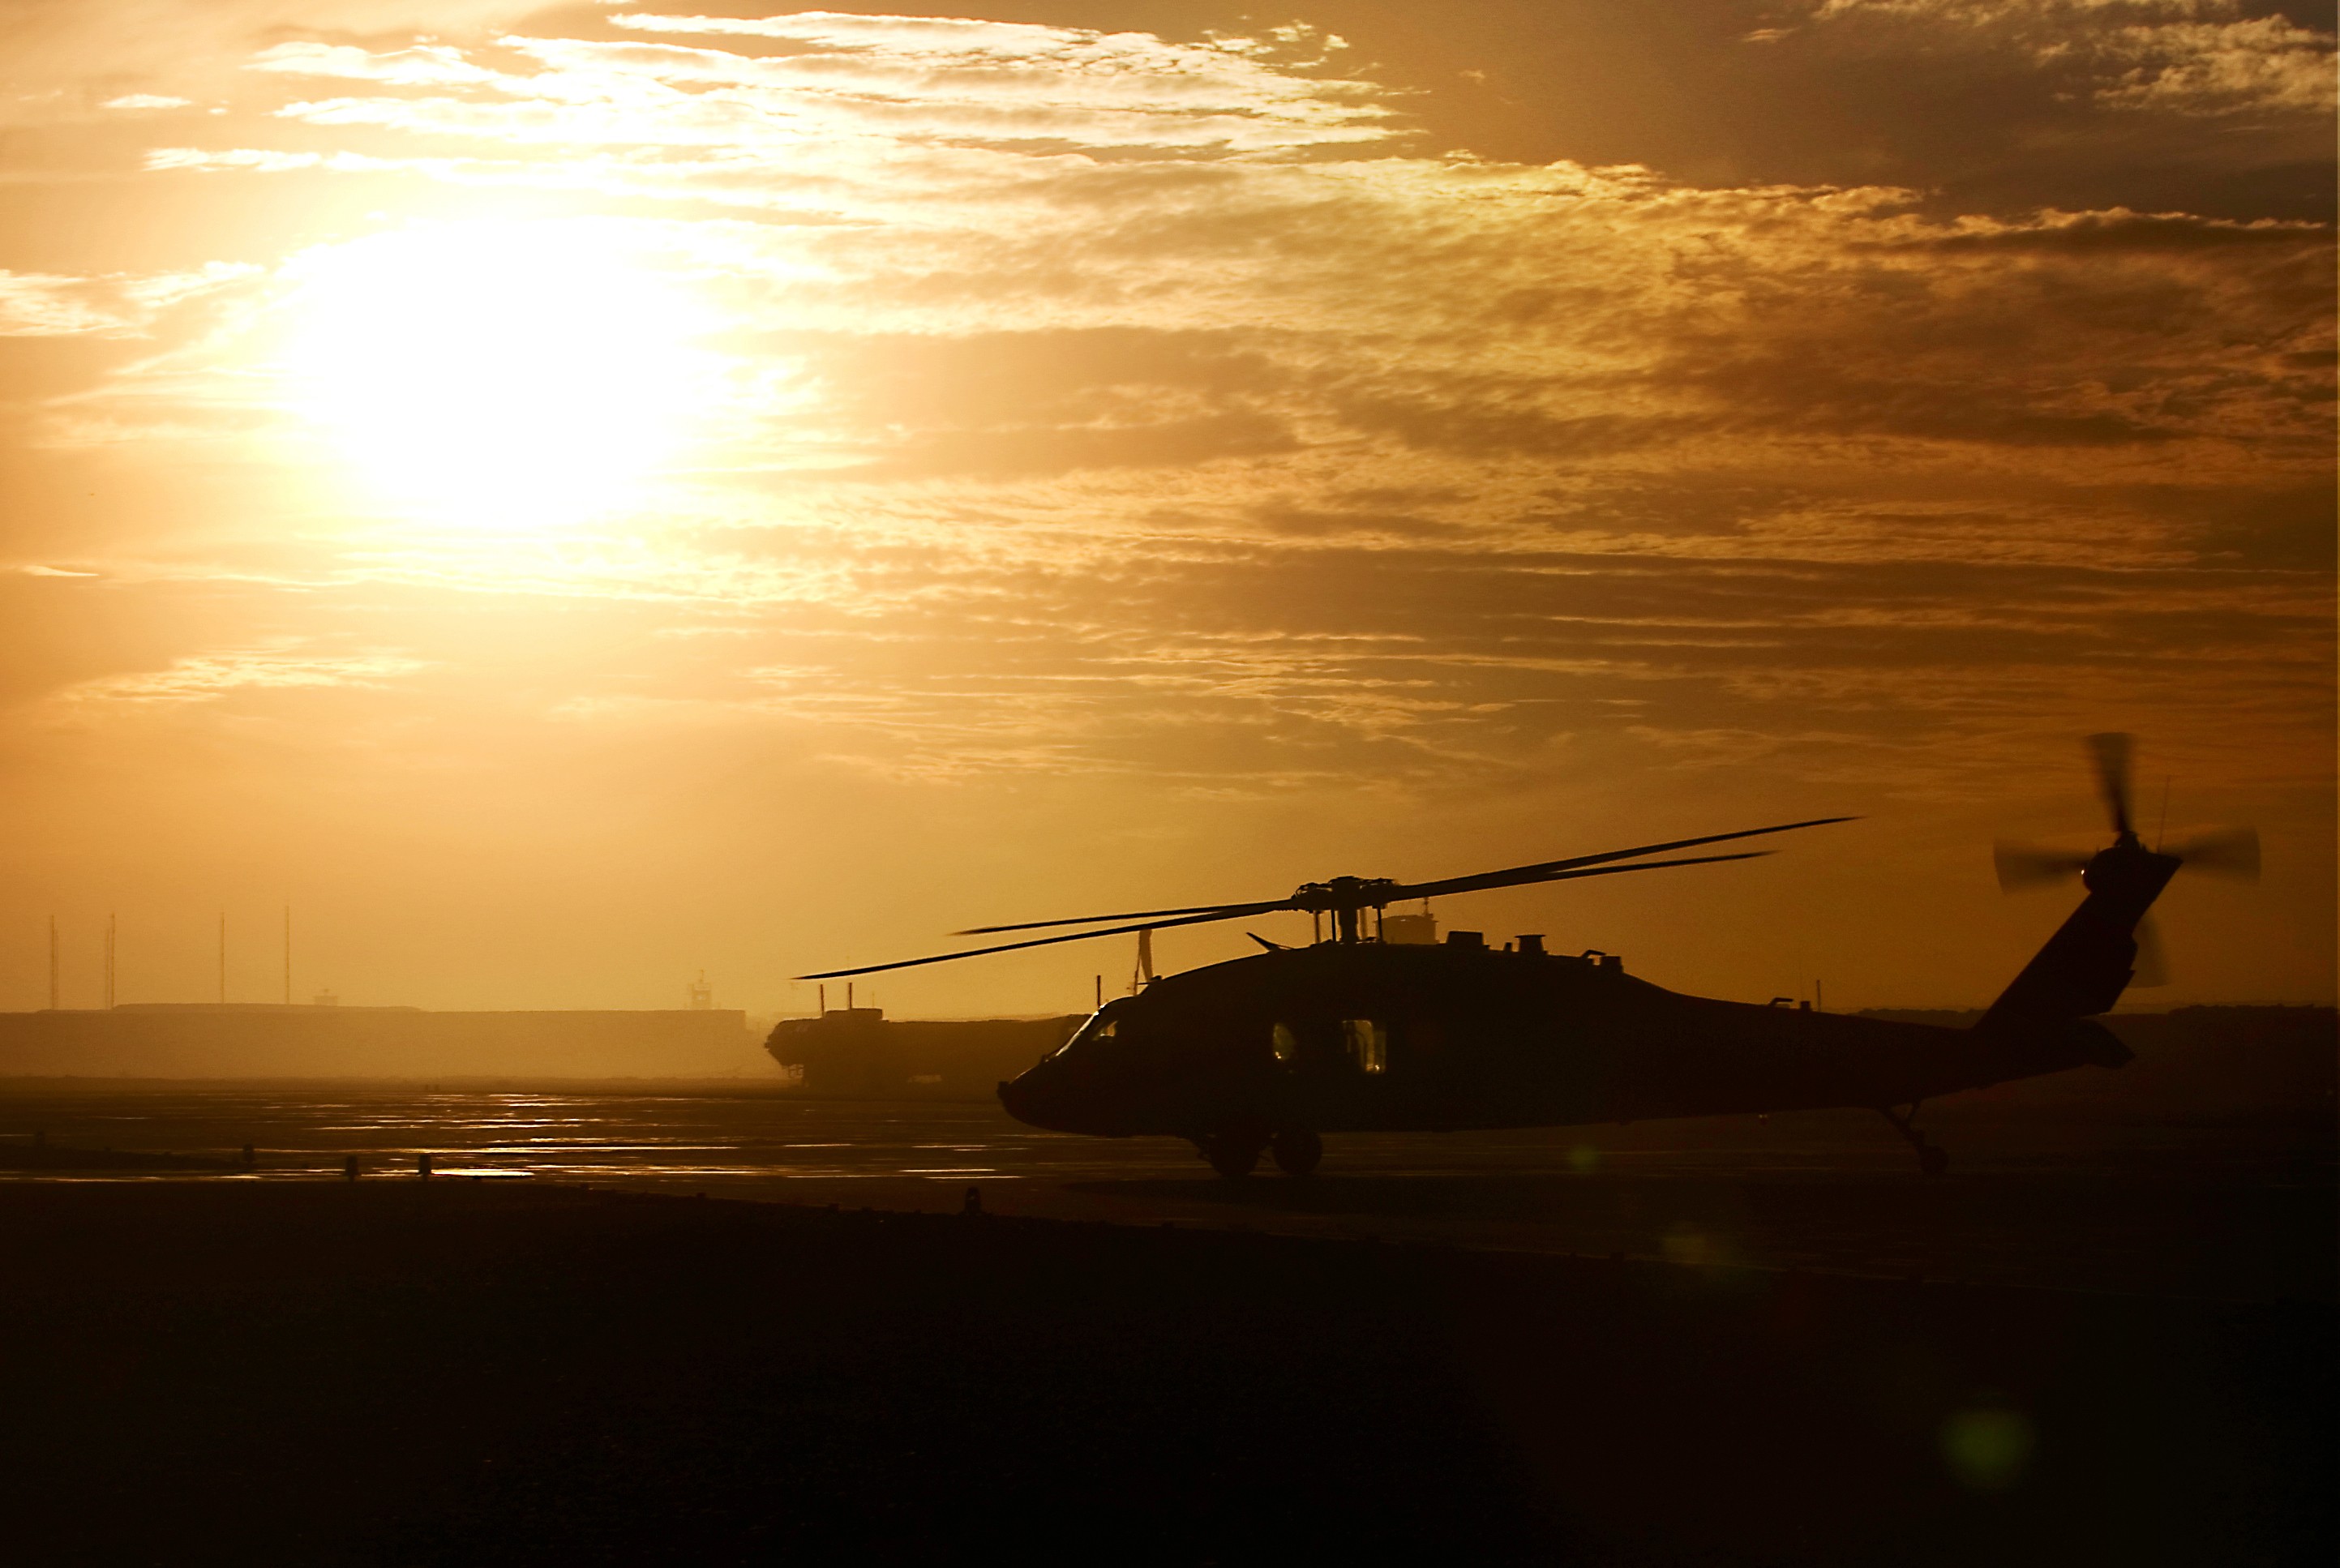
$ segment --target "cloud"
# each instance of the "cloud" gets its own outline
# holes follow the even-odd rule
[[[128,315],[100,297],[102,288],[88,280],[51,275],[0,273],[0,336],[57,336],[87,333],[122,333],[132,330]]]
[[[65,701],[92,704],[173,704],[217,701],[243,691],[311,688],[378,688],[426,667],[414,660],[387,653],[329,656],[280,649],[255,649],[216,652],[178,659],[163,670],[106,676],[69,689],[61,695]]]
[[[0,125],[53,124],[61,119],[88,123],[90,107],[154,111],[230,100],[236,72],[254,53],[291,32],[360,37],[494,27],[540,7],[540,0],[143,0],[137,5],[93,5],[75,0],[12,0],[0,21]]]
[[[2335,103],[2334,37],[2276,15],[2249,15],[2238,0],[1824,0],[1809,13],[1812,24],[1865,30],[1887,38],[1915,34],[1937,46],[2010,51],[2024,55],[2041,70],[2080,75],[2095,102],[2110,108],[2206,117],[2271,114],[2328,114]]]
[[[249,70],[302,76],[343,79],[394,86],[469,86],[499,84],[509,80],[501,73],[470,63],[461,50],[443,45],[416,44],[407,48],[376,52],[355,45],[307,41],[287,41],[260,51],[244,66]]]
[[[785,725],[817,752],[891,778],[1151,777],[1197,789],[1295,789],[1368,774],[1441,787],[1519,774],[1576,733],[1802,736],[1783,756],[1999,729],[2013,713],[2163,700],[2227,732],[2323,701],[2329,585],[2302,541],[2330,455],[2331,230],[2120,209],[1944,215],[1895,187],[1689,184],[1643,168],[1423,157],[1405,141],[1396,96],[1330,73],[1314,35],[1180,44],[1143,35],[934,18],[622,15],[602,36],[277,42],[258,52],[216,145],[148,149],[148,178],[471,194],[485,186],[532,215],[532,254],[637,254],[705,301],[729,389],[720,419],[649,505],[533,549],[351,521],[340,582],[354,594],[640,612],[624,672],[590,658],[521,683],[538,717],[645,724],[659,712]],[[301,275],[291,261],[243,288],[174,297],[164,280],[27,283],[22,319],[99,332],[183,296],[215,329],[148,357],[71,407],[112,443],[218,417],[222,447],[283,455],[302,429],[266,359]],[[154,703],[254,686],[389,680],[387,667],[226,651],[103,689]],[[1999,38],[2049,70],[2041,8],[1835,7],[1796,35],[1881,24]],[[2140,60],[2097,50],[2089,92],[2119,93]],[[2148,84],[2210,55],[2169,34]],[[448,669],[465,654],[399,640]]]
[[[503,136],[520,140],[718,145],[741,152],[789,146],[816,135],[868,134],[977,144],[1044,142],[1084,146],[1220,149],[1261,154],[1385,140],[1390,112],[1366,84],[1295,74],[1291,40],[1179,45],[1152,36],[968,21],[808,15],[749,20],[620,15],[617,25],[672,35],[753,35],[797,44],[796,52],[741,55],[719,48],[512,36],[500,42],[531,70],[490,68],[443,45],[373,53],[350,45],[280,44],[253,61],[253,70],[391,86],[477,89],[467,98],[343,98],[288,104],[283,115],[322,124],[383,124],[421,133]]]
[[[138,336],[163,313],[175,305],[225,288],[262,271],[251,263],[212,263],[193,271],[136,276],[81,277],[0,272],[0,337],[103,336]]]

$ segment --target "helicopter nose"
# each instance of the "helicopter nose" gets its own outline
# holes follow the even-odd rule
[[[1053,1131],[1078,1133],[1098,1132],[1091,1094],[1084,1091],[1084,1086],[1070,1081],[1050,1063],[1041,1063],[1014,1079],[998,1083],[997,1093],[1001,1105],[1012,1117],[1029,1126]]]
[[[1047,1116],[1048,1103],[1053,1097],[1041,1079],[1046,1076],[1036,1067],[1012,1080],[1001,1080],[997,1086],[997,1097],[1003,1107],[1012,1117],[1029,1126],[1053,1127]]]

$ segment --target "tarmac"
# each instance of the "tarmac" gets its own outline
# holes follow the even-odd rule
[[[1648,1563],[2290,1563],[2334,1560],[2340,1398],[2334,1126],[2326,1115],[2147,1120],[1952,1103],[1927,1118],[1955,1166],[1929,1180],[1879,1118],[1852,1113],[1531,1132],[1333,1137],[1317,1175],[1221,1181],[1176,1140],[1099,1141],[1034,1132],[984,1104],[828,1102],[751,1084],[165,1084],[16,1081],[0,1097],[0,1473],[11,1477],[10,1545],[31,1561],[333,1564],[1049,1561],[1189,1564],[1335,1560]]]
[[[1920,1117],[1954,1160],[1944,1179],[1921,1178],[1907,1146],[1873,1113],[1842,1112],[1493,1133],[1332,1136],[1317,1175],[1221,1181],[1178,1139],[1101,1140],[1036,1132],[985,1103],[826,1101],[751,1083],[313,1084],[208,1085],[20,1080],[0,1085],[0,1176],[37,1131],[50,1145],[243,1165],[261,1182],[339,1178],[352,1156],[367,1181],[410,1179],[426,1153],[442,1179],[476,1176],[618,1190],[933,1213],[957,1213],[973,1188],[992,1215],[1242,1230],[1325,1239],[1371,1239],[1555,1255],[2246,1302],[2340,1302],[2340,1137],[2327,1111],[2170,1122],[1950,1101]],[[118,1169],[70,1172],[80,1180],[138,1179],[156,1172]]]

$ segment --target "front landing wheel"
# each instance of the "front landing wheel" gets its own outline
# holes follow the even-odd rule
[[[1310,1130],[1294,1130],[1276,1134],[1272,1144],[1274,1159],[1279,1168],[1291,1176],[1306,1176],[1316,1168],[1324,1156],[1321,1136]]]
[[[1928,1177],[1938,1177],[1945,1174],[1948,1166],[1948,1153],[1927,1140],[1913,1123],[1919,1106],[1914,1102],[1908,1113],[1897,1113],[1889,1105],[1876,1107],[1901,1136],[1910,1144],[1919,1159],[1921,1174]]]
[[[1205,1140],[1201,1152],[1214,1169],[1223,1177],[1237,1179],[1246,1176],[1255,1168],[1263,1152],[1264,1141],[1256,1136],[1236,1134],[1215,1134]]]

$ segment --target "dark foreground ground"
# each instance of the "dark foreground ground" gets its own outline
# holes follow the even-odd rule
[[[1502,1561],[1563,1563],[2309,1563],[2335,1561],[2335,1316],[2328,1303],[2207,1301],[1121,1225],[874,1212],[586,1190],[540,1182],[212,1180],[0,1185],[0,1474],[7,1477],[6,1553],[20,1563],[468,1563]]]

